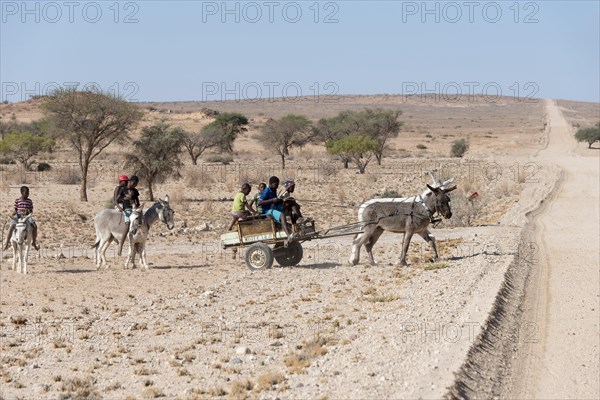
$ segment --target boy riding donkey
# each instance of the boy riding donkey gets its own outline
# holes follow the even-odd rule
[[[21,197],[16,199],[14,203],[14,208],[15,214],[11,218],[11,222],[3,250],[5,251],[8,249],[11,239],[14,230],[19,218],[21,218],[33,212],[33,203],[29,196],[29,188],[23,185],[20,189]],[[37,225],[32,217],[30,217],[30,222],[32,226],[32,246],[37,250],[41,249],[37,243]]]
[[[127,237],[130,227],[130,218],[133,208],[131,207],[135,204],[136,208],[140,208],[139,195],[139,191],[135,188],[139,182],[139,178],[135,175],[130,178],[124,174],[119,177],[119,184],[115,189],[113,199],[115,207],[118,211],[123,213],[123,218],[126,225],[126,229],[124,237]],[[118,255],[121,255],[124,239],[119,245]]]

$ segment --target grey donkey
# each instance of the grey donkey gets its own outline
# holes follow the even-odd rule
[[[407,266],[406,257],[412,236],[417,233],[430,245],[434,253],[434,260],[439,259],[435,239],[427,228],[436,213],[449,220],[452,215],[448,193],[457,188],[454,186],[449,188],[445,187],[453,182],[453,178],[441,183],[432,176],[435,186],[427,185],[427,189],[420,195],[400,198],[390,198],[372,199],[362,204],[359,209],[358,216],[360,222],[364,222],[364,232],[354,238],[351,254],[349,260],[350,264],[355,265],[359,262],[361,245],[365,246],[371,265],[376,265],[372,252],[373,247],[384,231],[399,233],[404,233],[404,237],[400,262],[401,266]]]
[[[112,209],[104,209],[97,214],[94,218],[94,222],[96,231],[96,243],[91,247],[95,248],[95,262],[97,267],[106,267],[106,259],[105,254],[108,247],[113,240],[119,244],[118,256],[121,255],[123,243],[126,239],[127,226],[124,221],[122,215],[119,211]],[[167,194],[164,200],[160,199],[149,208],[144,214],[145,220],[149,228],[157,221],[159,220],[166,225],[168,229],[174,229],[174,213],[169,204],[169,198]]]

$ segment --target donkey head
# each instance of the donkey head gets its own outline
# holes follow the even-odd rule
[[[174,212],[171,208],[169,204],[169,197],[167,193],[164,200],[159,198],[159,201],[161,205],[158,210],[159,220],[165,224],[166,224],[168,229],[170,230],[174,228]]]
[[[456,189],[456,185],[450,188],[443,188],[443,186],[440,188],[427,185],[428,189],[432,192],[432,195],[434,203],[435,211],[442,215],[444,218],[449,219],[452,215],[450,203],[450,197],[446,194]]]
[[[130,232],[131,234],[135,234],[141,223],[142,225],[143,221],[143,202],[138,209],[134,206],[132,209],[132,212],[130,216]]]
[[[31,214],[28,215],[19,219],[16,224],[15,227],[12,240],[16,242],[21,246],[27,239],[30,223]]]

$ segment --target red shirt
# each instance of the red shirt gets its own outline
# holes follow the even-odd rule
[[[32,200],[28,198],[24,199],[20,197],[15,200],[14,207],[17,214],[21,215],[28,211],[28,212],[32,213],[33,211],[33,204]]]

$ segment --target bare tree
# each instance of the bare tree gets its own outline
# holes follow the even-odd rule
[[[258,138],[265,148],[269,150],[273,149],[280,155],[282,164],[282,169],[285,169],[285,157],[289,155],[289,150],[293,147],[302,147],[308,143],[312,137],[310,129],[311,121],[304,116],[290,114],[278,120],[270,119],[263,125],[261,134]]]
[[[58,89],[46,98],[43,107],[53,122],[60,138],[66,140],[77,150],[82,177],[80,196],[80,201],[87,201],[87,177],[90,163],[108,146],[112,143],[123,143],[129,139],[129,133],[137,124],[144,114],[135,105],[112,95],[99,92],[85,91],[80,91],[71,88],[67,89]]]
[[[221,129],[212,125],[208,125],[198,132],[190,132],[184,131],[183,138],[183,146],[187,151],[191,158],[193,165],[197,165],[197,159],[203,154],[205,150],[215,147],[219,145]]]

